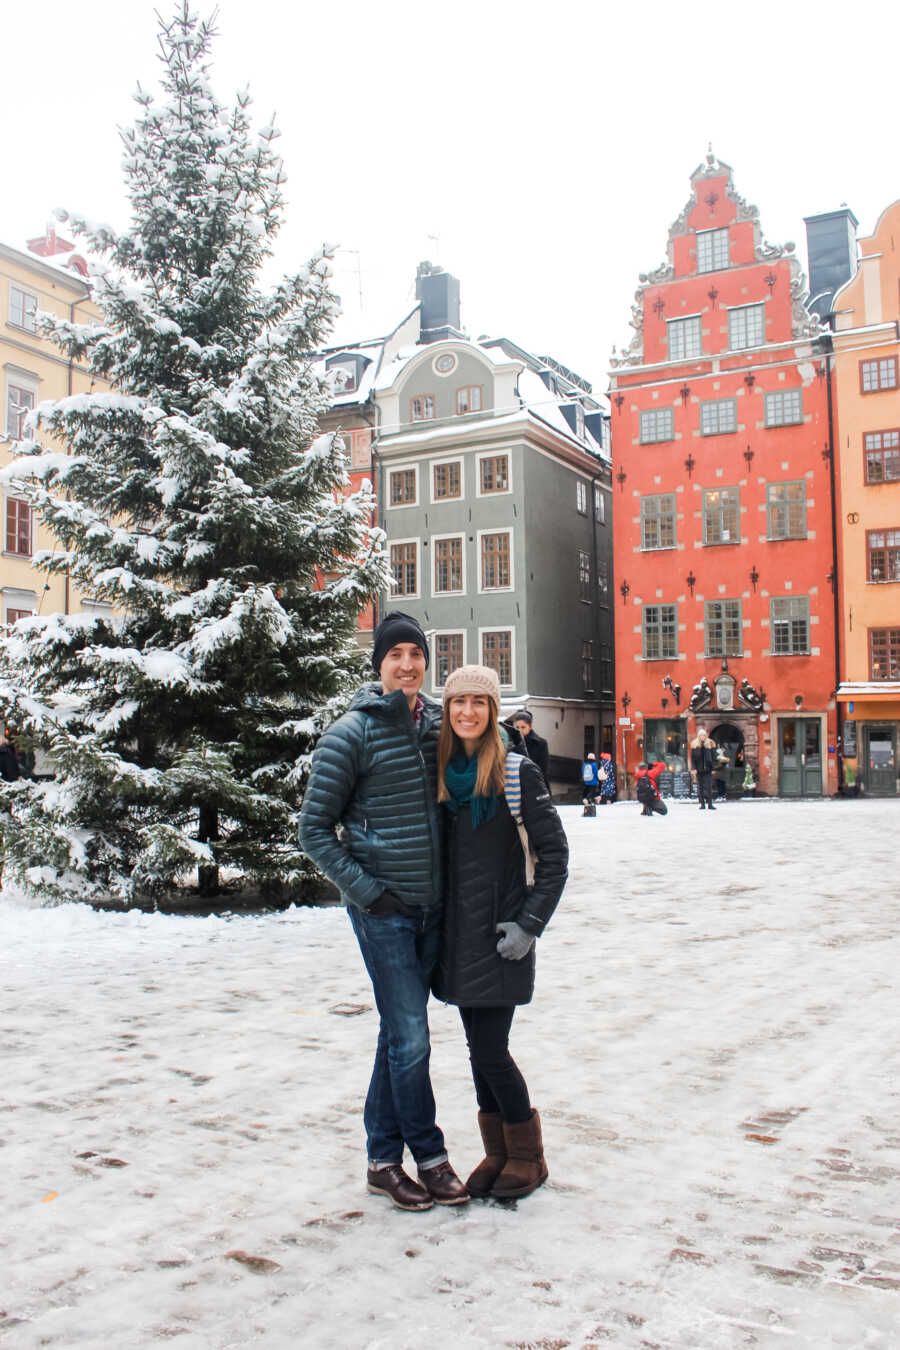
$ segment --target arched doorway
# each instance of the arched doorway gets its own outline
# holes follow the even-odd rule
[[[710,735],[715,742],[718,751],[727,756],[727,762],[721,761],[714,774],[714,786],[717,779],[720,784],[724,783],[726,792],[731,789],[739,792],[743,783],[745,770],[744,755],[744,734],[737,725],[730,723],[722,723],[712,729]]]

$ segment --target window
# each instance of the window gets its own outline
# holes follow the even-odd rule
[[[868,582],[900,581],[900,529],[867,531],[867,578]]]
[[[727,268],[729,264],[729,232],[727,228],[696,232],[696,243],[697,269],[700,273]]]
[[[809,654],[809,599],[803,595],[770,599],[770,608],[771,650],[773,655],[800,654]]]
[[[510,531],[481,533],[480,544],[481,566],[481,586],[483,590],[509,588],[511,584]]]
[[[16,498],[8,497],[6,503],[6,523],[5,552],[29,558],[32,553],[32,513],[28,503]]]
[[[768,537],[773,540],[780,539],[805,538],[807,533],[806,516],[806,487],[803,481],[767,485],[767,519]]]
[[[601,690],[605,693],[612,691],[613,684],[612,661],[611,647],[607,645],[601,644],[600,651],[600,672]]]
[[[676,510],[674,493],[641,497],[641,549],[646,550],[668,548],[674,547],[676,542],[675,529]]]
[[[472,412],[480,411],[482,407],[482,386],[459,387],[456,394],[456,410],[458,415],[463,415]]]
[[[728,432],[733,432],[737,430],[737,411],[735,398],[724,399],[700,402],[700,429],[701,435],[711,435]]]
[[[584,692],[592,692],[594,687],[593,668],[593,640],[581,640],[581,658],[582,686]]]
[[[878,483],[900,480],[900,430],[868,432],[864,437],[865,465],[865,483]]]
[[[579,599],[585,603],[592,603],[592,577],[591,558],[589,553],[579,549],[578,561]]]
[[[860,391],[864,393],[898,388],[898,360],[896,356],[876,359],[860,361]]]
[[[587,484],[579,479],[576,483],[576,509],[581,515],[586,515],[588,510],[588,499]]]
[[[594,521],[600,524],[605,524],[606,519],[605,498],[603,491],[599,486],[595,485],[593,490],[594,512]]]
[[[396,506],[415,505],[417,501],[417,472],[415,467],[406,469],[395,469],[390,471],[389,476],[390,489],[389,494],[390,506]]]
[[[739,518],[739,491],[736,487],[704,491],[703,517],[704,544],[712,545],[740,543]]]
[[[687,318],[667,321],[668,356],[670,360],[680,360],[699,356],[702,352],[701,316]]]
[[[762,345],[765,340],[765,304],[755,304],[728,309],[729,349],[743,349]]]
[[[26,388],[9,382],[7,386],[7,403],[6,434],[9,439],[16,440],[22,439],[24,432],[24,422],[27,415],[35,406],[35,393],[33,389]]]
[[[433,587],[435,594],[463,592],[463,536],[434,539],[434,566]]]
[[[434,419],[434,397],[430,394],[425,394],[410,399],[410,421],[414,422]]]
[[[390,544],[390,564],[393,583],[392,593],[397,596],[414,596],[418,594],[418,548],[417,541],[405,541]]]
[[[371,453],[372,433],[369,428],[342,430],[341,435],[350,458],[351,469],[368,469],[371,465]]]
[[[598,590],[601,605],[607,607],[609,603],[609,586],[608,563],[603,559],[597,561],[597,574]]]
[[[640,413],[640,443],[645,444],[667,441],[674,439],[674,413],[672,408],[651,409]]]
[[[765,393],[765,427],[772,427],[803,423],[803,413],[802,390],[798,389]]]
[[[688,747],[686,743],[686,722],[681,719],[645,718],[643,726],[644,734],[643,756],[649,763],[663,761],[672,769],[683,771],[688,768]]]
[[[674,659],[677,655],[677,605],[646,605],[642,607],[642,649],[644,660],[664,659]]]
[[[870,679],[875,680],[900,680],[900,627],[889,629],[869,629],[870,641]]]
[[[705,645],[706,657],[740,656],[743,651],[742,626],[742,602],[738,599],[726,599],[706,602],[704,611]]]
[[[512,635],[510,629],[481,631],[481,663],[495,670],[502,686],[512,686]]]
[[[508,454],[493,456],[485,456],[480,459],[479,478],[481,495],[509,491],[509,463]]]
[[[38,301],[37,297],[11,284],[9,294],[9,323],[33,333],[36,329],[36,314],[38,306]]]
[[[460,461],[450,461],[433,465],[432,492],[433,501],[460,499],[462,495],[462,467]]]
[[[434,673],[435,687],[442,688],[451,673],[464,664],[464,634],[460,632],[435,634],[434,641],[435,669]]]
[[[6,623],[9,627],[24,618],[32,617],[34,611],[18,609],[6,608]]]

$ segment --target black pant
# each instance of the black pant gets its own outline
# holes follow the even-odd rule
[[[705,805],[712,806],[713,802],[712,787],[712,772],[697,772],[697,781],[698,793],[701,806]]]
[[[531,1106],[526,1082],[508,1050],[508,1039],[515,1009],[511,1006],[459,1008],[467,1040],[478,1106],[485,1113],[499,1113],[507,1124],[521,1123],[531,1118]]]
[[[649,816],[655,813],[662,815],[667,815],[667,807],[662,800],[658,799],[651,802],[644,802],[643,809],[641,814]]]

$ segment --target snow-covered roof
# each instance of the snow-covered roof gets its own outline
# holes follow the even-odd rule
[[[876,696],[887,699],[900,699],[900,680],[880,680],[876,681],[843,682],[838,686],[837,697],[839,701]]]

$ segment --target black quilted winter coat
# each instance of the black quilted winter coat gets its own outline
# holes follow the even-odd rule
[[[344,902],[365,909],[387,889],[408,904],[431,906],[440,903],[442,886],[439,811],[436,802],[436,753],[442,707],[421,694],[424,709],[419,723],[414,723],[402,689],[384,695],[380,682],[364,685],[354,697],[349,711],[322,735],[315,752],[299,820],[299,837],[303,849],[340,891]]]
[[[523,851],[517,829],[503,797],[498,802],[495,817],[473,830],[468,805],[455,814],[445,809],[445,905],[442,943],[433,982],[434,993],[445,1002],[466,1007],[528,1004],[534,989],[535,949],[518,962],[501,958],[495,950],[500,937],[495,928],[499,921],[514,920],[529,932],[539,936],[555,910],[567,878],[568,846],[563,828],[539,769],[526,758],[521,765],[522,816],[537,859],[534,888],[526,889]]]

